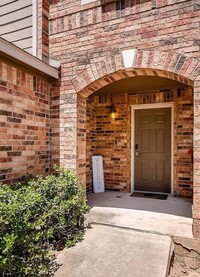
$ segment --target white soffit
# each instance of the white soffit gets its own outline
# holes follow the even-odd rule
[[[130,49],[126,50],[123,50],[121,51],[122,55],[122,57],[124,68],[131,68],[133,67],[136,55],[136,49]]]
[[[16,46],[9,42],[1,38],[0,39],[0,53],[7,55],[12,58],[37,70],[47,75],[56,79],[60,78],[59,77],[58,70],[55,68],[45,63],[39,59],[25,51]]]
[[[81,5],[89,4],[97,1],[98,0],[81,0]]]

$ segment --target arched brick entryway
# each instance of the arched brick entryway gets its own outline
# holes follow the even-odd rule
[[[102,61],[94,64],[89,65],[88,67],[75,78],[71,81],[77,93],[85,97],[87,97],[93,93],[97,90],[110,83],[120,79],[139,75],[142,76],[148,75],[153,76],[158,76],[177,80],[183,83],[187,84],[191,84],[196,79],[199,74],[200,70],[200,61],[180,54],[154,51],[137,51],[135,55],[134,61],[131,68],[126,68],[124,67],[121,53],[114,56],[105,57]]]
[[[71,96],[68,102],[66,96],[63,104],[67,104],[67,109],[63,108],[64,114],[61,107],[61,125],[67,117],[72,119],[70,126],[73,135],[69,139],[67,143],[69,145],[68,149],[71,149],[71,156],[70,167],[75,168],[84,186],[86,182],[86,98],[93,94],[95,92],[113,82],[123,79],[136,76],[157,76],[177,81],[193,88],[194,116],[194,137],[193,141],[194,151],[194,173],[193,177],[194,199],[193,211],[194,225],[194,232],[195,236],[200,236],[200,176],[199,172],[200,164],[200,148],[199,144],[200,128],[199,120],[200,114],[200,110],[199,106],[200,102],[200,61],[180,54],[154,51],[135,51],[135,54],[132,66],[127,68],[123,62],[122,54],[120,53],[106,57],[97,63],[87,65],[86,68],[71,81],[70,88]],[[66,160],[66,155],[62,154],[62,148],[64,151],[64,143],[61,147],[61,164],[65,164]],[[64,133],[61,135],[61,139],[67,139]]]

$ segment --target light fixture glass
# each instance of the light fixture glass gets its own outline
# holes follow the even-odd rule
[[[111,106],[110,109],[110,117],[111,119],[115,119],[117,115],[117,113],[114,106]]]

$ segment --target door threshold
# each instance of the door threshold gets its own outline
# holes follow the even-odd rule
[[[150,193],[148,194],[152,193],[150,194],[156,194],[165,195],[172,196],[172,194],[170,193],[159,192],[153,191],[147,191],[135,190],[132,192],[131,193],[137,192],[142,193]]]

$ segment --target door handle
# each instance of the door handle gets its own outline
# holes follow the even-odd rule
[[[139,152],[137,151],[135,152],[136,156],[139,156]]]

